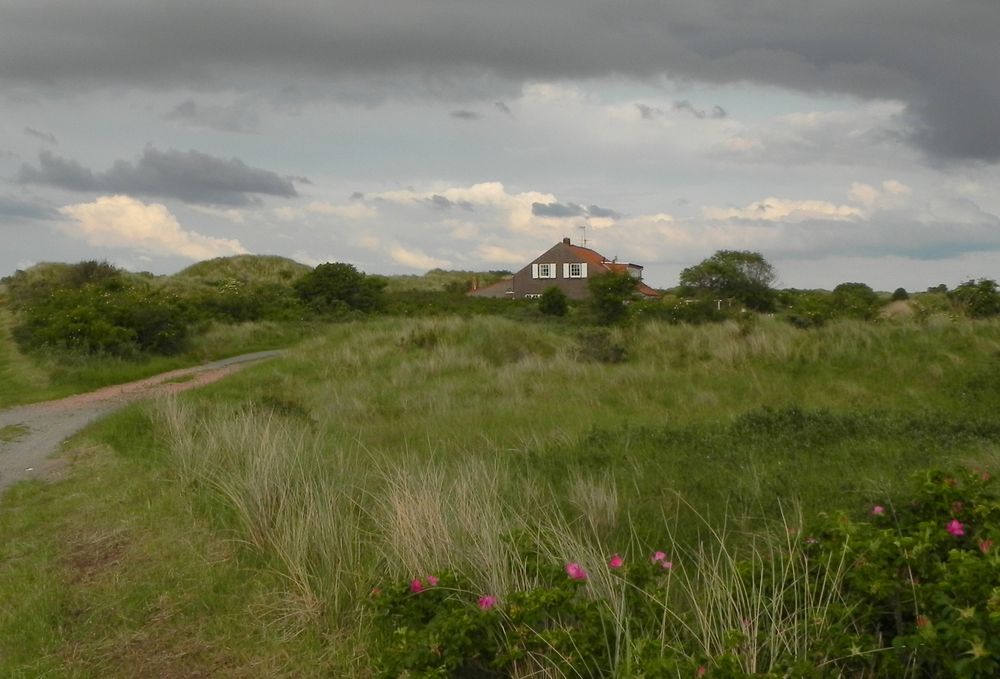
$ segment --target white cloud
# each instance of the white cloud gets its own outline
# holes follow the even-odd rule
[[[401,246],[396,246],[389,249],[388,253],[391,259],[395,262],[414,269],[427,270],[435,268],[441,268],[450,265],[450,262],[432,257],[419,250],[409,250]]]
[[[154,255],[177,255],[194,260],[200,260],[229,255],[244,254],[248,252],[238,240],[209,237],[192,231],[184,230],[163,204],[147,204],[124,195],[99,197],[95,202],[68,205],[60,209],[61,213],[76,221],[68,230],[72,235],[82,235],[89,245],[127,248]]]
[[[515,252],[501,246],[493,245],[482,245],[475,249],[474,255],[483,261],[487,262],[505,264],[525,264],[531,261],[538,253],[527,255],[522,252]]]
[[[911,191],[909,187],[898,181],[890,179],[883,182],[880,189],[861,182],[856,182],[851,185],[848,196],[854,201],[861,204],[867,209],[896,207],[903,203]]]
[[[848,205],[836,205],[827,201],[813,200],[797,201],[771,197],[760,200],[741,208],[729,208],[707,207],[703,208],[703,216],[710,220],[739,220],[790,223],[813,220],[854,221],[863,217],[863,212],[859,208]]]

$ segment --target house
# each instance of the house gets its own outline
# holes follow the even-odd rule
[[[539,297],[548,287],[557,287],[571,299],[589,299],[588,277],[611,272],[627,273],[638,280],[636,292],[644,298],[655,298],[661,295],[641,281],[643,266],[610,260],[591,249],[571,244],[569,237],[562,240],[509,278],[468,292],[469,296],[518,299]]]

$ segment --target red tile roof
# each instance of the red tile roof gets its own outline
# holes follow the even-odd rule
[[[568,244],[567,247],[576,255],[594,266],[601,267],[604,271],[620,273],[624,273],[628,271],[630,267],[643,268],[642,266],[629,263],[624,263],[606,260],[607,258],[593,250],[584,247]],[[644,296],[651,297],[659,297],[660,293],[644,283],[640,281],[635,290]]]

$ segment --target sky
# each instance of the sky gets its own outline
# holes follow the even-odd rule
[[[431,269],[517,270],[566,236],[608,257],[643,265],[650,286],[676,286],[680,271],[723,249],[757,251],[775,266],[779,287],[830,288],[842,282],[863,282],[884,291],[1000,277],[1000,6],[995,0],[609,0],[170,0],[0,0],[0,277],[43,261],[106,260],[129,269],[171,274],[202,259],[246,253],[283,255],[310,265],[346,261],[371,274],[419,274]]]

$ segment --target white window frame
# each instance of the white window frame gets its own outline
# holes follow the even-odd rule
[[[569,279],[573,278],[578,279],[587,277],[587,264],[580,262],[563,263],[563,277]],[[574,274],[574,267],[576,268],[576,272]]]
[[[556,263],[539,263],[532,265],[532,278],[539,279],[552,279],[556,278]]]

